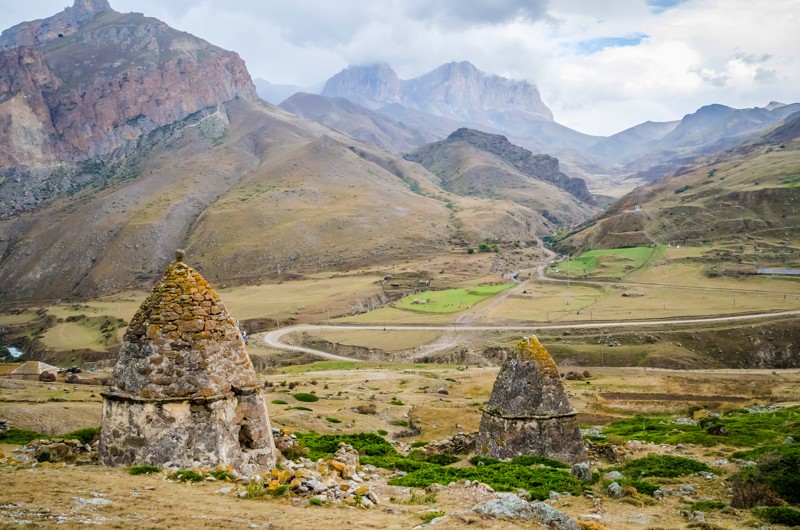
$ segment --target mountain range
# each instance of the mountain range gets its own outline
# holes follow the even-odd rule
[[[349,67],[327,81],[319,94],[296,92],[276,106],[261,100],[241,57],[144,15],[116,13],[106,0],[76,0],[74,5],[47,19],[18,24],[0,34],[0,296],[7,300],[90,297],[146,285],[158,275],[176,247],[187,248],[195,266],[216,283],[248,283],[325,270],[344,270],[425,258],[469,247],[490,238],[500,249],[522,247],[561,228],[578,225],[559,245],[566,250],[605,246],[704,241],[759,233],[776,239],[796,225],[798,104],[771,103],[763,108],[739,109],[712,104],[671,123],[647,122],[607,138],[585,135],[557,123],[533,84],[486,74],[467,62],[451,62],[415,79],[401,80],[387,64]],[[592,191],[610,176],[653,180],[599,213]]]
[[[559,225],[580,222],[596,212],[587,193],[575,195],[579,181],[560,173],[557,159],[535,157],[508,144],[505,138],[449,148],[453,158],[482,156],[484,169],[470,176],[477,184],[502,172],[513,186],[487,185],[485,194],[450,185],[451,175],[439,175],[381,145],[381,138],[359,134],[351,119],[356,115],[366,128],[391,131],[393,149],[399,146],[394,135],[405,134],[405,147],[428,143],[434,137],[340,98],[295,96],[294,101],[320,106],[319,116],[329,120],[334,112],[342,113],[343,123],[330,122],[331,127],[350,130],[352,136],[260,100],[240,57],[142,14],[114,12],[106,0],[77,0],[73,6],[51,18],[19,24],[2,33],[0,90],[0,295],[5,301],[92,297],[150,284],[178,248],[185,248],[196,267],[218,284],[251,283],[321,270],[343,270],[423,258],[473,246],[487,238],[499,245],[525,245]],[[534,188],[548,195],[533,202]]]

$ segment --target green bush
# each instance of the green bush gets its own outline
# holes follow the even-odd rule
[[[795,509],[787,506],[770,506],[768,507],[760,507],[753,510],[754,514],[771,524],[779,524],[791,527],[800,526],[800,510]]]
[[[570,467],[566,463],[553,459],[536,455],[523,455],[513,459],[506,463],[500,460],[488,457],[474,456],[468,461],[475,466],[484,465],[488,465],[507,464],[525,466],[530,466],[543,465],[548,467],[565,469]]]
[[[414,441],[409,444],[410,447],[414,448],[418,448],[422,447],[427,446],[429,442],[427,441]]]
[[[309,505],[314,506],[321,506],[325,504],[325,501],[320,498],[314,497],[309,500]]]
[[[550,491],[567,492],[578,496],[583,490],[583,484],[564,470],[549,468],[537,468],[501,462],[497,464],[466,468],[455,468],[426,464],[402,477],[389,480],[390,485],[425,488],[433,483],[447,484],[454,481],[463,480],[479,481],[487,484],[498,491],[514,491],[521,488],[529,492],[534,499],[541,500],[548,499]]]
[[[388,431],[387,431],[383,429],[379,429],[376,431],[378,435],[384,436],[388,435]]]
[[[100,437],[100,427],[92,427],[88,428],[79,429],[63,435],[64,438],[71,439],[77,439],[83,444],[90,444]]]
[[[648,456],[630,461],[623,465],[613,468],[620,471],[630,477],[637,478],[650,476],[672,478],[689,475],[702,471],[712,471],[709,466],[701,462],[688,458],[665,455],[648,455]]]
[[[297,438],[300,443],[309,449],[309,453],[305,456],[312,460],[330,457],[337,450],[339,443],[343,442],[352,446],[357,450],[362,458],[366,456],[386,456],[397,455],[396,449],[377,433],[363,433],[336,435],[323,435],[312,433],[296,433]]]
[[[181,469],[174,472],[167,477],[172,480],[177,480],[181,482],[199,482],[204,480],[204,475],[196,471],[192,470]]]
[[[704,501],[699,501],[692,504],[689,509],[691,511],[701,511],[705,512],[709,511],[720,510],[726,507],[728,505],[723,502],[711,500],[702,500]]]
[[[731,504],[735,507],[750,507],[760,504],[775,503],[775,496],[794,504],[800,503],[800,444],[788,444],[768,446],[751,451],[734,453],[735,457],[748,459],[757,458],[755,466],[743,470],[732,477],[734,494]]]
[[[128,473],[132,475],[143,475],[160,473],[163,471],[160,467],[149,465],[136,465],[128,468]]]
[[[33,431],[24,429],[10,428],[0,433],[0,443],[19,445],[24,445],[34,440],[41,439],[49,439],[53,437]]]
[[[435,510],[437,511],[431,511],[423,513],[421,516],[424,522],[425,523],[429,523],[433,520],[437,518],[445,516],[445,511]]]
[[[711,446],[722,443],[726,445],[741,447],[756,447],[766,444],[780,444],[788,434],[800,440],[800,407],[788,407],[772,412],[749,413],[746,409],[734,410],[719,418],[715,418],[715,424],[725,428],[729,435],[710,434],[703,428],[697,425],[683,425],[674,423],[670,418],[647,417],[639,416],[610,423],[603,428],[603,432],[606,436],[615,435],[624,440],[636,440],[649,442],[675,444],[680,443],[693,443],[698,445]]]
[[[300,392],[302,393],[297,393],[292,396],[297,400],[303,402],[315,402],[319,401],[319,397],[314,394]]]

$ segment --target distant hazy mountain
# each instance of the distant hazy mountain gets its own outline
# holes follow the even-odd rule
[[[291,84],[274,84],[264,79],[256,78],[252,81],[254,81],[258,95],[267,102],[277,105],[293,95],[300,92],[312,94],[318,94],[324,85],[321,83],[314,85],[305,87]]]
[[[445,64],[426,74],[409,80],[400,80],[389,64],[376,64],[364,66],[351,66],[329,79],[320,94],[333,97],[343,97],[370,109],[382,112],[386,109],[396,119],[400,118],[401,108],[421,112],[435,119],[446,119],[456,123],[473,125],[493,131],[518,136],[529,136],[537,127],[531,127],[532,122],[553,122],[552,112],[542,101],[535,85],[523,80],[511,80],[495,75],[486,74],[467,61]]]
[[[742,256],[740,263],[754,271],[757,266],[778,266],[784,268],[800,268],[800,235],[796,229],[800,222],[800,174],[800,113],[795,113],[769,131],[752,135],[734,147],[699,158],[660,180],[636,189],[608,208],[606,212],[581,226],[559,245],[564,250],[575,251],[592,248],[612,248],[641,245],[670,244],[706,246],[716,242],[731,256]],[[719,121],[738,123],[750,116],[762,116],[770,110],[764,109],[738,114],[726,108],[711,108],[691,117],[689,126],[709,113]],[[746,256],[743,252],[743,244],[752,249]]]
[[[699,156],[724,149],[734,145],[751,136],[765,131],[779,123],[789,115],[800,110],[800,103],[788,105],[772,102],[765,108],[737,109],[717,104],[707,105],[685,116],[680,121],[663,123],[647,122],[600,141],[589,149],[590,154],[609,161],[623,164],[631,171],[637,171],[650,180],[655,180],[670,172],[677,162],[684,164]]]
[[[337,97],[334,98],[300,92],[293,95],[280,104],[281,107],[291,112],[345,133],[355,138],[397,152],[407,151],[439,139],[431,134],[395,121],[385,115],[369,110],[346,99]]]

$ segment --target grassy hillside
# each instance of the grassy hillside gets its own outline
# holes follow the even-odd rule
[[[714,246],[713,257],[721,258],[733,267],[753,271],[758,267],[773,266],[791,268],[800,266],[800,239],[795,228],[800,222],[800,191],[795,184],[800,178],[800,142],[795,135],[787,139],[785,135],[778,135],[779,142],[766,141],[756,142],[711,157],[679,171],[671,177],[633,191],[609,208],[607,212],[582,225],[558,243],[559,248],[572,252],[589,249],[668,244],[675,246]]]

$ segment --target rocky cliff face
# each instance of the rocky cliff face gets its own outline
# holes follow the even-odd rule
[[[477,69],[474,65],[466,61],[448,63],[423,76],[402,82],[402,90],[405,100],[411,103],[420,110],[462,121],[489,121],[501,127],[505,121],[505,114],[511,112],[528,114],[530,118],[545,121],[553,121],[552,112],[541,100],[538,90],[534,85],[524,80],[511,80],[495,75],[489,75]]]
[[[82,24],[90,20],[100,12],[112,10],[107,0],[75,0],[74,5],[66,8],[62,12],[47,18],[18,24],[0,33],[0,50],[5,50],[21,46],[36,46],[58,38],[63,38],[75,33]]]
[[[523,118],[527,120],[553,122],[552,111],[542,102],[537,88],[527,81],[510,80],[499,76],[486,74],[468,62],[453,62],[444,65],[422,76],[408,80],[398,80],[397,74],[386,64],[363,66],[351,66],[329,79],[321,95],[333,97],[343,97],[372,109],[377,109],[386,105],[399,103],[408,108],[428,113],[436,116],[467,123],[480,124],[500,129]]]
[[[31,201],[19,199],[10,189],[25,188],[25,192],[46,201],[61,187],[53,173],[71,173],[63,166],[106,156],[135,143],[156,129],[175,123],[201,110],[238,97],[257,100],[255,88],[243,62],[237,54],[223,50],[188,34],[176,31],[160,21],[137,14],[123,14],[112,11],[105,0],[76,0],[74,6],[51,18],[18,25],[3,33],[0,48],[0,173],[7,180],[0,185],[5,199],[0,206],[0,216],[31,205]]]
[[[400,81],[396,73],[387,63],[362,66],[351,66],[337,74],[327,81],[321,95],[331,97],[342,97],[373,110],[387,104],[401,102]]]
[[[560,171],[558,159],[548,155],[534,154],[522,147],[510,143],[506,137],[465,128],[461,128],[454,132],[445,140],[424,147],[405,156],[410,160],[424,164],[431,152],[435,151],[448,144],[464,143],[496,156],[509,164],[528,177],[548,182],[565,191],[587,204],[594,205],[594,200],[583,179],[570,177]]]

